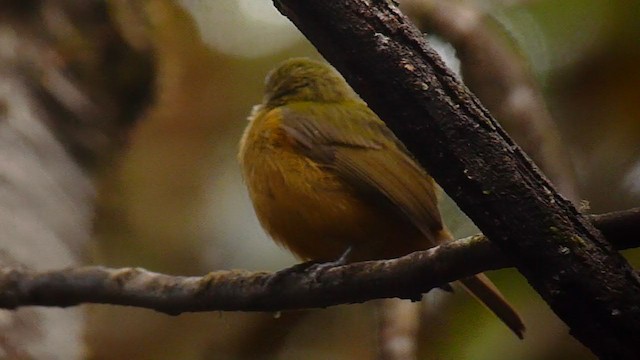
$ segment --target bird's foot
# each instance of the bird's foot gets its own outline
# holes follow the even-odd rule
[[[331,268],[342,266],[348,263],[349,257],[352,251],[352,247],[348,247],[345,251],[339,258],[333,261],[325,262],[319,262],[311,265],[306,271],[312,274],[323,272]]]
[[[285,282],[286,279],[295,277],[299,277],[309,272],[316,266],[322,264],[315,261],[309,261],[303,263],[297,264],[291,267],[280,270],[276,272],[267,280],[266,285],[267,287],[271,287]]]
[[[338,259],[333,261],[316,263],[311,265],[306,271],[314,282],[319,282],[319,279],[322,274],[329,269],[345,265],[349,262],[349,256],[352,252],[352,248],[350,247],[345,250],[345,252]]]
[[[311,278],[312,282],[319,282],[319,279],[322,273],[332,268],[344,265],[348,263],[349,258],[352,248],[350,247],[336,260],[327,262],[311,261],[301,263],[279,271],[273,274],[266,284],[268,286],[273,286],[276,284],[281,283],[286,279],[295,276],[303,276],[305,275]]]

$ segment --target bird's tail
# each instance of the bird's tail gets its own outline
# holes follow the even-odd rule
[[[522,320],[516,311],[509,303],[486,275],[482,274],[478,274],[471,277],[465,278],[460,280],[464,288],[490,310],[521,339],[524,335],[525,327]]]
[[[523,322],[516,310],[512,307],[502,294],[486,275],[481,273],[473,276],[461,279],[459,281],[467,291],[488,308],[492,312],[508,327],[521,339],[523,338],[525,329]],[[446,227],[440,232],[438,242],[440,243],[453,240],[453,237]]]

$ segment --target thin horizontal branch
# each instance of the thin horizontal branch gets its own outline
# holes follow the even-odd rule
[[[111,269],[97,266],[42,272],[11,268],[0,269],[0,308],[11,309],[29,305],[66,307],[86,303],[94,303],[133,306],[151,309],[173,315],[185,312],[210,311],[275,311],[308,308],[318,308],[347,303],[358,303],[373,299],[396,297],[417,300],[425,293],[439,285],[481,272],[511,266],[508,260],[481,234],[439,245],[429,250],[414,253],[398,259],[357,263],[322,270],[303,264],[275,273],[241,271],[216,271],[201,277],[170,276],[137,268]],[[640,234],[640,207],[630,210],[591,217],[595,226],[611,236],[610,241],[617,247],[640,246],[640,241],[632,242],[625,234]]]

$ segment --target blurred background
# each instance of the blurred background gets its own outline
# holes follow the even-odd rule
[[[298,261],[268,239],[256,220],[236,163],[237,144],[252,106],[261,101],[264,75],[280,61],[295,56],[321,57],[291,23],[266,0],[35,1],[0,2],[0,159],[0,178],[5,179],[0,194],[0,262],[6,265],[48,269],[92,263],[115,267],[132,265],[170,274],[197,275],[220,269],[279,270]],[[452,67],[566,196],[587,212],[600,213],[640,206],[640,42],[640,3],[632,0],[520,0],[469,1],[405,0],[399,4]],[[139,309],[95,305],[72,309],[29,309],[0,313],[0,350],[5,358],[68,359],[375,359],[377,311],[370,303],[277,314],[227,313],[186,314],[174,317]],[[414,333],[418,359],[594,359],[515,270],[507,269],[488,274],[521,313],[527,326],[526,340],[520,341],[466,293],[444,294],[436,289],[413,312],[420,320]],[[478,231],[450,201],[442,206],[445,221],[458,237]],[[634,265],[640,260],[637,250],[625,253]]]

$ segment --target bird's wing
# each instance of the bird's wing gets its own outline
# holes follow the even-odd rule
[[[433,180],[415,161],[408,153],[404,146],[376,115],[362,103],[354,103],[347,106],[327,104],[307,104],[301,103],[282,107],[283,120],[282,125],[287,134],[298,144],[305,155],[332,170],[354,187],[366,194],[381,194],[385,197],[410,219],[432,244],[437,245],[434,236],[442,227]]]

